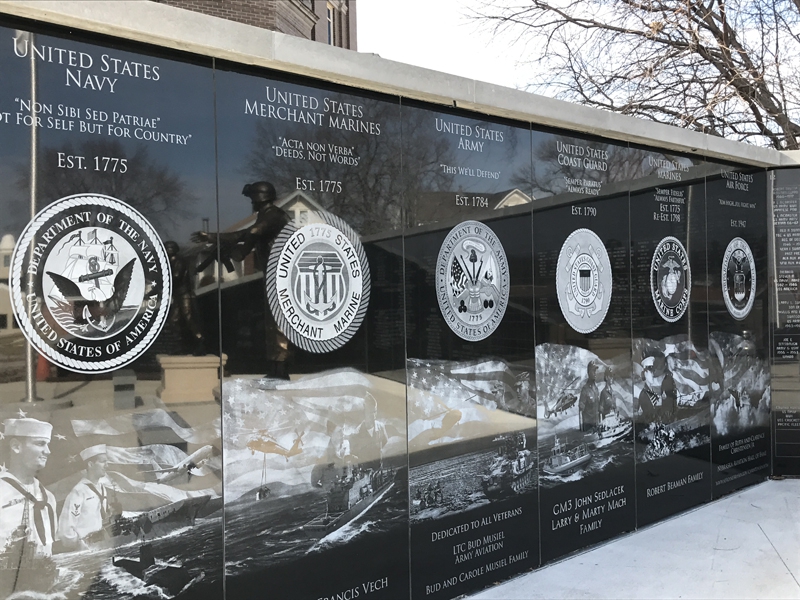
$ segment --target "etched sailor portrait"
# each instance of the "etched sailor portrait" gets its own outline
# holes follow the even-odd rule
[[[590,229],[579,229],[572,232],[563,244],[558,258],[556,278],[557,295],[562,313],[570,326],[580,333],[587,334],[597,329],[603,321],[609,308],[612,290],[612,278],[610,261],[605,247],[599,237]]]
[[[752,309],[755,297],[756,279],[755,263],[753,253],[748,243],[740,237],[736,237],[729,242],[723,257],[721,277],[723,297],[727,309],[731,316],[738,320],[742,320],[746,318]]]
[[[651,261],[650,278],[651,293],[656,308],[660,316],[668,322],[676,322],[683,316],[689,304],[691,289],[691,271],[688,256],[684,247],[676,237],[668,236],[661,240],[656,248]]]
[[[361,324],[367,309],[370,289],[369,264],[357,233],[338,216],[319,211],[316,221],[298,228],[292,223],[286,225],[277,238],[270,254],[267,270],[267,289],[269,305],[278,326],[291,342],[305,350],[317,353],[329,352],[342,346],[353,337]]]
[[[155,340],[165,321],[171,293],[171,274],[164,246],[154,229],[143,216],[125,203],[107,196],[79,194],[53,202],[35,216],[20,236],[11,260],[10,286],[13,310],[23,332],[30,342],[53,363],[75,372],[94,373],[111,371],[132,362]]]
[[[436,269],[436,287],[439,306],[446,323],[456,335],[468,341],[479,341],[487,338],[496,330],[503,318],[508,302],[510,287],[510,277],[507,257],[499,239],[488,225],[475,221],[465,221],[453,228],[447,235],[439,251]]]

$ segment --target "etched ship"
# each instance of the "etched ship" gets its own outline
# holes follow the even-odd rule
[[[114,245],[113,236],[104,241],[99,240],[96,229],[88,234],[87,240],[83,240],[79,231],[68,241],[74,241],[70,248],[66,265],[61,274],[75,283],[79,288],[84,298],[88,300],[106,300],[111,296],[114,290],[114,278],[119,267],[119,253]]]
[[[303,529],[311,537],[323,537],[351,522],[371,508],[377,501],[381,499],[394,483],[395,469],[363,469],[358,466],[345,465],[341,470],[341,474],[336,476],[326,496],[326,511],[304,524]]]
[[[586,444],[582,442],[570,450],[568,450],[562,445],[557,436],[555,438],[555,444],[552,450],[551,456],[546,459],[543,466],[544,473],[551,475],[560,475],[578,468],[588,463],[591,459],[591,454]]]
[[[15,592],[38,592],[44,596],[58,580],[58,570],[51,557],[37,553],[35,545],[28,538],[28,526],[20,525],[11,535],[0,553],[0,597],[5,598]]]
[[[632,430],[632,424],[631,420],[622,418],[616,413],[610,413],[601,420],[597,427],[597,439],[595,443],[595,447],[602,447],[628,436]]]
[[[515,434],[498,438],[501,443],[498,449],[498,456],[494,458],[488,470],[488,474],[482,476],[481,484],[485,495],[489,497],[497,497],[517,493],[521,493],[529,488],[536,481],[535,460],[532,454],[526,447],[526,436],[522,431]]]

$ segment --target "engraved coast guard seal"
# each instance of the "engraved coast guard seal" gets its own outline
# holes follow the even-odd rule
[[[691,288],[691,271],[687,253],[684,247],[676,237],[668,236],[661,240],[656,248],[651,261],[650,278],[651,292],[656,309],[662,318],[669,322],[676,322],[683,316],[689,304]]]
[[[500,240],[488,226],[476,221],[465,221],[453,228],[447,235],[439,251],[436,269],[436,287],[439,306],[444,319],[455,334],[467,341],[480,341],[492,334],[501,322],[507,307],[510,289],[510,276],[507,258]]]
[[[339,217],[320,210],[311,220],[316,221],[298,228],[292,223],[287,224],[277,237],[269,256],[266,281],[269,305],[278,327],[293,344],[309,352],[322,353],[333,351],[351,339],[361,325],[367,310],[370,291],[370,273],[367,258],[357,233]]]
[[[591,230],[583,228],[572,232],[565,241],[558,256],[556,279],[557,294],[561,311],[571,327],[580,333],[587,334],[598,328],[603,321],[609,308],[612,290],[612,278],[610,262],[606,249],[599,237]]]
[[[724,302],[731,316],[738,320],[745,319],[752,309],[755,297],[756,279],[755,263],[751,248],[744,239],[737,237],[730,241],[723,256],[721,279]]]
[[[135,209],[115,198],[97,194],[79,194],[57,200],[38,213],[21,234],[12,256],[9,283],[13,310],[24,335],[33,346],[52,363],[78,373],[102,373],[118,369],[132,362],[153,343],[166,321],[171,297],[171,273],[164,245],[151,224]]]

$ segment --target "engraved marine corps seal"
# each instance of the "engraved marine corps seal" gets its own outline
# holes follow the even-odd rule
[[[370,292],[370,272],[366,255],[357,233],[339,217],[320,211],[312,218],[315,222],[299,227],[292,223],[287,224],[277,237],[269,255],[266,278],[268,302],[278,327],[293,344],[309,352],[320,353],[330,352],[342,346],[354,336],[366,314]]]
[[[563,244],[558,258],[556,278],[557,295],[562,313],[570,326],[580,333],[587,334],[598,328],[603,321],[609,308],[612,290],[612,278],[610,262],[606,249],[599,237],[591,230],[583,228],[572,232]]]
[[[689,304],[691,289],[691,271],[687,253],[684,247],[677,238],[669,236],[662,239],[657,246],[652,258],[650,273],[650,284],[651,292],[655,306],[660,316],[668,322],[676,322],[683,316]]]
[[[487,225],[476,221],[465,221],[453,228],[447,235],[439,251],[435,278],[438,301],[441,312],[447,324],[455,334],[467,341],[480,341],[491,335],[501,322],[507,307],[510,289],[510,276],[507,258],[499,238]]]
[[[722,265],[721,279],[724,302],[731,316],[738,320],[746,319],[754,304],[756,284],[756,272],[754,258],[751,248],[744,239],[737,237],[730,241],[724,254]]]
[[[164,245],[152,225],[135,209],[115,198],[97,194],[78,194],[55,201],[39,212],[22,232],[11,257],[9,282],[13,311],[26,338],[43,355],[54,364],[79,373],[102,373],[118,369],[132,362],[153,343],[165,323],[171,298],[171,271]]]

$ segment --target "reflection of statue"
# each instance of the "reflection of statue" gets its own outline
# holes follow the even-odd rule
[[[173,293],[169,316],[169,320],[176,325],[181,334],[184,346],[195,355],[200,355],[204,353],[204,337],[199,326],[199,311],[194,290],[192,275],[188,261],[179,254],[180,247],[175,241],[166,241],[165,246],[169,258],[173,281]]]
[[[256,218],[255,223],[247,228],[232,232],[222,232],[215,234],[204,232],[195,232],[190,239],[197,243],[212,243],[216,239],[219,246],[220,259],[229,271],[233,270],[230,260],[243,261],[251,252],[255,253],[256,267],[261,270],[265,269],[272,244],[277,235],[290,219],[286,212],[274,205],[276,194],[274,186],[266,180],[244,185],[242,194],[250,198]],[[216,258],[216,248],[211,251],[212,260]]]
[[[590,431],[596,428],[598,424],[599,392],[595,378],[598,367],[597,361],[591,360],[587,367],[587,380],[581,390],[579,400],[579,409],[581,420],[581,427],[582,431]]]
[[[275,239],[285,225],[289,223],[290,217],[285,211],[274,205],[276,198],[276,190],[271,183],[264,181],[244,185],[242,194],[250,198],[256,219],[252,225],[238,231],[213,233],[203,232],[195,232],[191,237],[193,242],[212,244],[208,251],[210,255],[197,267],[200,271],[217,258],[217,244],[219,252],[219,258],[229,272],[233,271],[232,261],[242,261],[253,251],[256,267],[264,272],[266,268],[270,250]],[[266,375],[283,378],[287,378],[288,341],[276,325],[265,303],[266,357],[270,371]]]

